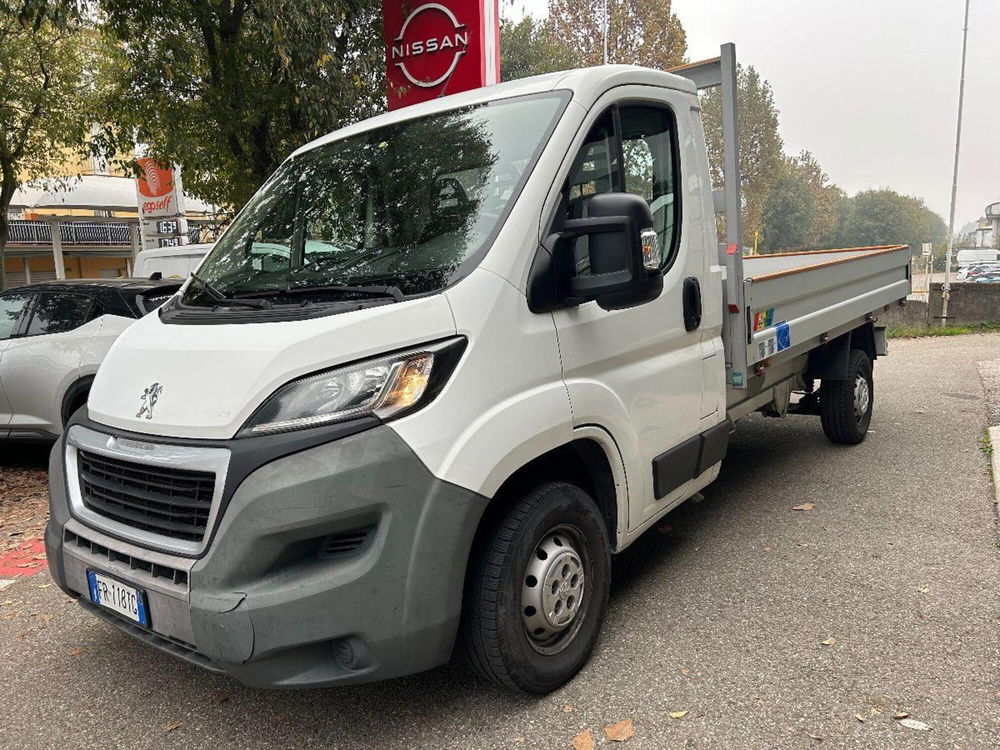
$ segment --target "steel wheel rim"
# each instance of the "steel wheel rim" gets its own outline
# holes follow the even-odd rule
[[[590,590],[587,585],[588,558],[587,549],[578,530],[573,527],[563,525],[546,532],[534,548],[528,560],[522,582],[521,605],[521,617],[527,639],[533,648],[540,653],[550,655],[561,652],[573,641],[586,617],[590,599]]]
[[[871,390],[867,378],[862,374],[857,374],[854,385],[854,413],[855,419],[859,422],[863,421],[869,409],[871,402]]]

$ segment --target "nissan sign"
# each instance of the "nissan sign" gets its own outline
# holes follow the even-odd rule
[[[497,83],[499,79],[499,31],[498,0],[443,0],[439,2],[408,2],[404,0],[384,0],[383,8],[386,52],[387,94],[389,110],[446,95]]]

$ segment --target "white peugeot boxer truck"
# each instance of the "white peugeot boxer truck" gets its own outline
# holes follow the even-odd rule
[[[886,347],[876,316],[909,294],[909,250],[899,246],[744,257],[739,245],[739,184],[734,49],[727,44],[720,57],[670,73],[628,66],[606,66],[537,77],[437,99],[346,127],[297,150],[260,189],[176,296],[121,335],[95,377],[88,406],[75,414],[51,458],[51,515],[45,541],[53,578],[88,611],[157,648],[255,686],[327,686],[395,677],[436,667],[461,650],[484,677],[515,690],[545,694],[574,677],[596,645],[608,602],[611,560],[658,519],[717,478],[734,422],[751,412],[816,414],[834,444],[863,441],[873,411],[872,362]],[[723,88],[727,184],[716,194],[711,184],[698,89]],[[728,242],[717,243],[716,212],[725,213]]]

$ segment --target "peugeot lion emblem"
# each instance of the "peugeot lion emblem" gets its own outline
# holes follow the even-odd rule
[[[140,419],[144,414],[147,420],[152,419],[154,407],[163,388],[157,381],[145,388],[141,398],[141,407],[135,416]]]

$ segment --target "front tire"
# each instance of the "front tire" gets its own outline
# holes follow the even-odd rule
[[[502,686],[527,693],[542,694],[550,692],[571,679],[586,662],[595,646],[607,605],[610,586],[610,546],[604,521],[594,501],[581,489],[568,483],[548,482],[528,491],[482,541],[483,547],[472,559],[463,615],[462,640],[468,660],[481,676]]]
[[[849,356],[847,379],[842,381],[823,381],[819,398],[822,426],[825,434],[832,442],[840,444],[859,444],[865,439],[871,420],[874,398],[872,362],[866,353],[857,349],[852,349]]]

